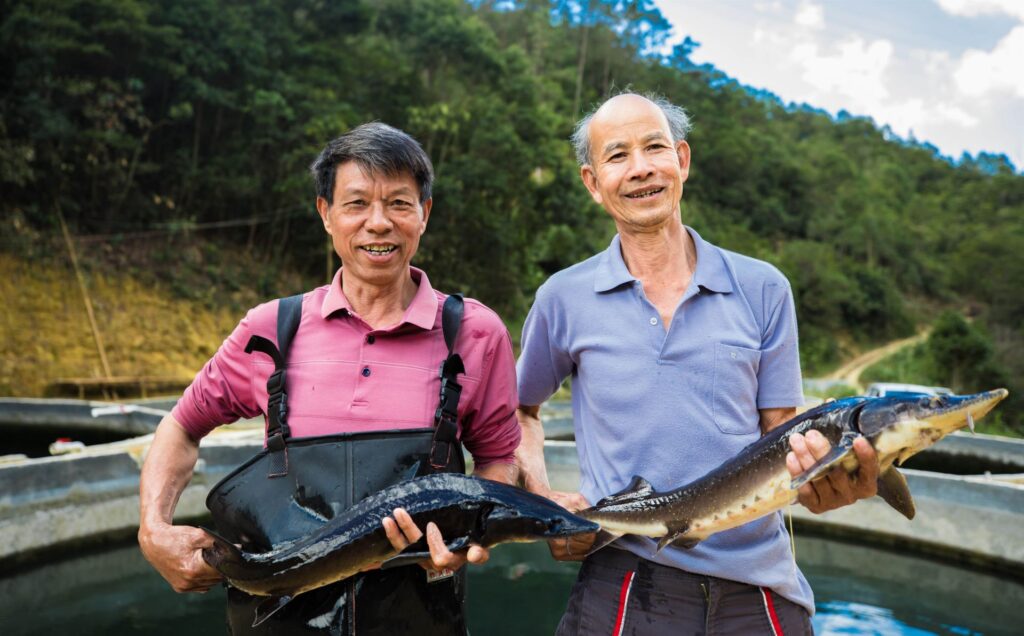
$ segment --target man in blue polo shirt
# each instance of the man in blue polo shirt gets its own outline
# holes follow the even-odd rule
[[[613,219],[619,232],[606,251],[552,276],[539,290],[523,330],[522,351],[517,367],[523,443],[517,453],[526,487],[576,510],[624,488],[635,474],[645,477],[658,491],[672,490],[708,472],[793,415],[803,401],[793,297],[787,279],[772,265],[715,247],[681,222],[680,203],[690,164],[690,147],[684,139],[690,125],[685,111],[665,101],[627,93],[612,98],[578,124],[574,138],[584,186]],[[673,547],[657,552],[655,540],[628,535],[585,559],[557,634],[811,634],[812,592],[793,558],[780,513],[714,535],[689,550]],[[543,434],[537,407],[551,396],[569,376],[581,477],[581,493],[559,493],[550,490],[543,461]],[[854,448],[863,467],[853,480],[840,471],[801,489],[799,501],[817,513],[874,495],[878,462],[870,445],[860,439]],[[812,433],[805,438],[794,436],[788,464],[794,475],[809,467],[830,448],[823,436]],[[556,559],[580,559],[594,541],[590,538],[551,545]]]

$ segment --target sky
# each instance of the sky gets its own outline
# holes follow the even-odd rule
[[[1019,171],[1024,171],[1024,0],[654,0],[663,14],[673,25],[673,45],[688,35],[701,45],[691,57],[698,64],[709,63],[744,84],[773,92],[785,102],[806,103],[834,114],[843,109],[854,115],[871,117],[879,126],[888,125],[896,135],[934,144],[942,154],[957,159],[965,151],[974,155],[981,151],[1007,155]]]

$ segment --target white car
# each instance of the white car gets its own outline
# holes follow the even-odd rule
[[[917,396],[930,396],[953,395],[953,391],[945,387],[927,386],[914,384],[892,383],[873,383],[868,387],[866,395],[872,397],[877,397],[894,396],[898,397]]]

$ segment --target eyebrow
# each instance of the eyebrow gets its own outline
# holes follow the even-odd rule
[[[661,131],[657,131],[648,134],[643,137],[641,141],[645,145],[653,141],[667,141],[665,134]],[[622,141],[611,141],[603,149],[602,156],[606,156],[612,152],[626,147],[626,143]]]
[[[371,195],[370,190],[362,187],[354,186],[349,187],[343,187],[342,197],[367,197]],[[416,192],[414,188],[406,185],[402,185],[395,189],[385,193],[386,197],[403,196],[416,196]]]

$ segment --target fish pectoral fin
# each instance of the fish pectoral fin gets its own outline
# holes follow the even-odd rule
[[[280,610],[292,600],[292,596],[285,595],[283,596],[273,596],[260,603],[256,608],[254,620],[252,627],[256,627],[260,625],[268,619],[274,614]]]
[[[594,542],[586,554],[588,556],[596,552],[610,544],[623,535],[604,530],[603,529],[598,531]]]
[[[594,507],[626,502],[647,497],[654,493],[654,488],[647,480],[640,476],[634,476],[628,485],[622,490],[606,497],[600,500]]]
[[[382,562],[381,569],[389,569],[403,566],[416,564],[422,561],[431,559],[431,555],[425,534],[420,540],[406,547],[402,552],[395,556]],[[451,541],[446,544],[447,549],[452,552],[467,549],[470,543],[469,536],[462,536]]]
[[[688,530],[688,525],[675,528],[670,528],[668,532],[658,541],[657,550],[659,552],[670,545],[687,548],[693,547],[700,541],[689,538],[680,538],[680,536]]]
[[[891,467],[879,476],[877,483],[877,495],[908,519],[913,519],[917,511],[904,475],[894,467]]]
[[[838,443],[824,456],[808,469],[792,480],[790,484],[790,489],[795,490],[807,483],[822,476],[837,465],[852,452],[853,440],[857,438],[858,434],[844,434]]]
[[[700,543],[700,539],[685,537],[687,538],[679,538],[672,542],[672,546],[679,547],[685,549],[690,549]]]

